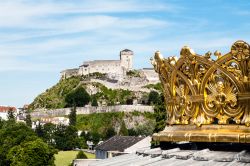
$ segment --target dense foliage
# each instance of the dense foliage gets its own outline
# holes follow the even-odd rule
[[[136,93],[128,90],[119,89],[115,89],[113,90],[108,88],[101,84],[95,84],[100,88],[100,92],[96,93],[98,94],[93,95],[93,98],[95,98],[99,101],[105,101],[107,105],[123,104],[127,104],[128,99],[132,99],[135,94]]]
[[[57,152],[51,147],[38,138],[34,131],[29,127],[23,123],[16,123],[10,120],[8,121],[2,121],[1,119],[0,124],[0,161],[0,165],[9,166],[7,165],[16,166],[26,166],[30,165],[49,166],[54,165],[54,154]]]
[[[154,105],[158,103],[159,103],[160,97],[159,98],[159,93],[155,91],[150,91],[148,99],[148,104],[152,104],[150,105],[154,104]]]
[[[105,140],[115,135],[130,135],[132,136],[143,135],[147,136],[152,134],[154,130],[155,126],[155,117],[153,113],[146,113],[136,112],[137,111],[129,113],[119,112],[102,113],[86,115],[77,115],[77,125],[78,130],[85,131],[88,133],[82,132],[82,139],[87,140],[91,140],[95,143],[97,143],[101,140]],[[127,127],[124,120],[128,121],[132,121],[132,119],[142,119],[138,121],[131,127]],[[132,130],[136,132],[131,132]]]
[[[83,87],[79,87],[77,88],[68,94],[66,95],[65,99],[66,105],[64,106],[69,107],[82,107],[89,103],[90,99],[90,96]]]
[[[21,145],[16,146],[10,149],[10,150],[7,155],[7,159],[9,160],[11,164],[9,165],[18,166],[43,166],[54,165],[54,151],[45,143],[40,139],[35,139],[37,140],[21,143]]]
[[[71,126],[58,125],[54,133],[55,147],[60,150],[71,150],[75,148],[79,148],[80,147],[77,132],[77,130],[75,126]]]
[[[36,132],[38,136],[42,139],[48,144],[54,147],[59,150],[71,150],[75,148],[81,148],[80,141],[78,137],[77,131],[78,131],[76,127],[72,125],[67,126],[63,125],[56,125],[49,123],[42,126],[43,125],[38,125],[36,128]]]

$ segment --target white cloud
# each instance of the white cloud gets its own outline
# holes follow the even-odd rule
[[[12,27],[19,26],[30,27],[35,21],[36,23],[40,20],[46,19],[48,17],[58,16],[60,20],[59,16],[67,14],[87,14],[110,13],[136,12],[159,11],[175,11],[172,9],[176,8],[172,5],[168,5],[156,3],[153,4],[149,3],[142,3],[139,1],[94,1],[90,0],[86,1],[80,1],[77,3],[72,2],[74,1],[68,2],[61,2],[61,3],[49,1],[41,1],[35,4],[34,1],[20,1],[0,1],[0,27]]]
[[[54,63],[35,63],[27,61],[18,60],[13,58],[1,58],[0,65],[0,72],[7,71],[16,71],[20,72],[25,71],[34,71],[32,72],[41,71],[45,72],[50,71],[58,71],[58,65]]]

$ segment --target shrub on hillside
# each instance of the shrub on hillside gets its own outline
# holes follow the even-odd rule
[[[89,103],[90,99],[90,96],[83,87],[80,87],[78,88],[67,95],[66,95],[65,99],[66,105],[66,107],[71,107],[75,106],[78,107],[82,107]]]
[[[87,159],[87,158],[86,154],[82,151],[79,151],[76,157],[76,159]]]
[[[148,100],[148,104],[156,104],[158,101],[160,96],[159,96],[158,92],[154,91],[151,91],[149,94]]]

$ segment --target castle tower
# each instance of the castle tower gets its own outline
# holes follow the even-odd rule
[[[133,58],[133,51],[132,51],[128,49],[123,49],[125,50],[120,51],[120,55],[121,67],[126,71],[132,70],[133,60],[132,62]]]

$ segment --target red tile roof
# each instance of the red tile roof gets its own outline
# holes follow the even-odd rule
[[[7,111],[12,110],[16,112],[18,110],[14,107],[6,106],[0,106],[0,112],[9,112]]]

